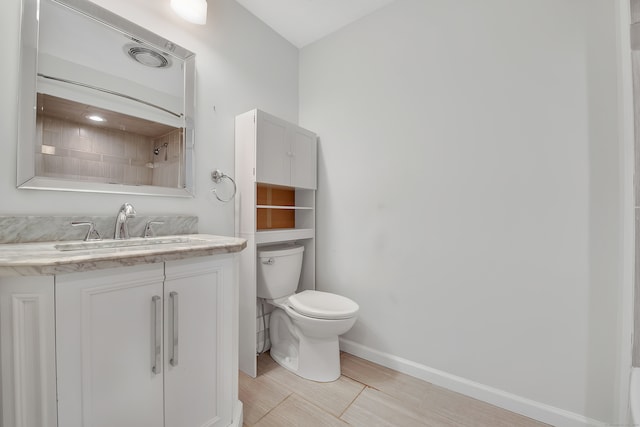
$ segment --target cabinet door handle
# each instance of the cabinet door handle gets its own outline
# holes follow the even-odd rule
[[[170,292],[170,298],[172,306],[172,316],[171,320],[172,326],[172,349],[170,361],[171,366],[178,366],[179,358],[179,307],[179,297],[177,292]]]
[[[153,340],[152,371],[156,375],[162,372],[161,350],[162,328],[162,300],[160,296],[152,296],[153,316],[154,327],[152,339]]]

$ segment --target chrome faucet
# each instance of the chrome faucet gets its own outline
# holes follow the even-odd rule
[[[128,219],[136,216],[136,212],[132,205],[128,203],[124,203],[121,207],[117,215],[115,227],[114,239],[129,239],[130,237],[128,229]]]

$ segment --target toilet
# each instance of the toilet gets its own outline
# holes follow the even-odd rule
[[[355,324],[359,307],[354,301],[336,294],[310,290],[306,290],[296,294],[302,266],[304,247],[296,244],[282,244],[278,245],[258,248],[257,285],[257,296],[275,307],[270,318],[271,357],[280,365],[301,377],[320,382],[332,382],[340,377],[339,335],[346,333]]]

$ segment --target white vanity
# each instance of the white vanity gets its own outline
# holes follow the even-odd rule
[[[0,427],[196,427],[242,426],[242,406],[238,399],[238,261],[236,253],[247,247],[244,239],[190,233],[192,220],[171,218],[173,231],[168,233],[166,220],[158,217],[126,225],[136,212],[125,202],[117,216],[114,234],[113,219],[78,217],[0,217]],[[22,0],[17,185],[19,189],[194,197],[195,71],[194,53],[87,0]],[[87,242],[69,235],[85,231]],[[163,238],[153,238],[156,227],[162,230]],[[114,240],[94,241],[107,234]],[[91,226],[86,231],[71,225]]]
[[[197,234],[156,244],[90,248],[68,246],[56,249],[55,242],[0,245],[0,326],[1,426],[6,427],[101,427],[157,427],[189,427],[242,425],[242,404],[238,401],[237,368],[238,300],[237,273],[237,254],[247,245],[243,239]]]

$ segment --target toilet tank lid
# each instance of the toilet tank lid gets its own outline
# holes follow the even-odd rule
[[[335,294],[317,291],[306,290],[289,297],[289,304],[296,312],[310,317],[322,319],[345,319],[355,316],[359,309],[358,304],[348,298]]]
[[[275,245],[260,247],[259,246],[257,252],[259,257],[273,257],[293,255],[293,254],[300,253],[304,251],[304,246],[293,244],[279,244]]]

